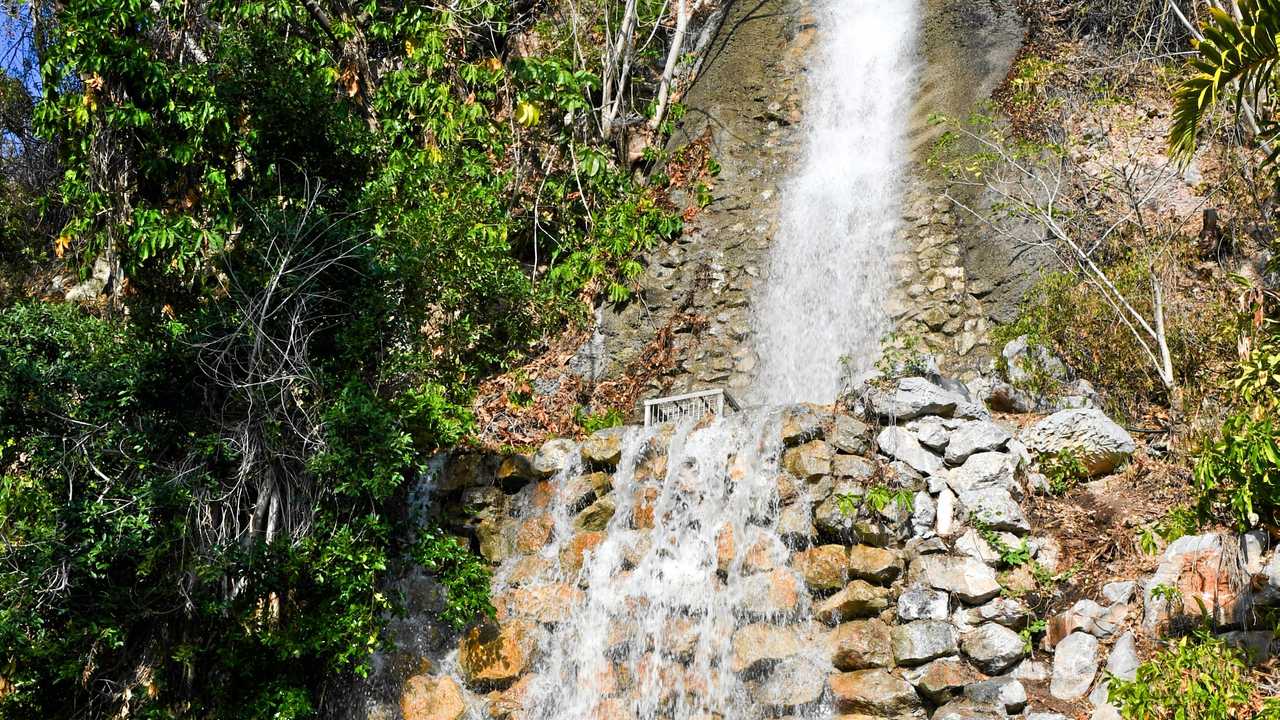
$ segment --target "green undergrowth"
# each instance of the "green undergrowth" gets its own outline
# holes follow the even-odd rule
[[[1126,720],[1277,720],[1280,716],[1280,700],[1272,698],[1263,699],[1256,678],[1250,674],[1242,653],[1204,630],[1170,641],[1150,659],[1139,666],[1133,681],[1110,677],[1109,700]]]

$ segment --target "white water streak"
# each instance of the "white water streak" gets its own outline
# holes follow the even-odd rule
[[[754,393],[758,402],[833,401],[840,389],[842,358],[848,358],[852,373],[868,370],[878,354],[879,341],[891,326],[884,307],[897,276],[891,260],[896,250],[904,169],[909,162],[905,136],[915,83],[915,39],[918,21],[916,0],[826,0],[818,10],[819,39],[808,80],[805,147],[795,175],[782,187],[782,206],[765,288],[757,302],[755,334],[761,369]]]

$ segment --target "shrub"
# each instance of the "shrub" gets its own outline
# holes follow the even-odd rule
[[[1244,720],[1255,690],[1244,662],[1238,651],[1202,630],[1190,636],[1180,638],[1138,667],[1136,677],[1132,682],[1112,677],[1109,686],[1109,699],[1127,720]]]
[[[1209,515],[1222,508],[1240,528],[1254,527],[1261,523],[1273,527],[1280,525],[1280,422],[1275,418],[1280,405],[1280,335],[1273,331],[1263,336],[1248,358],[1240,364],[1236,376],[1228,386],[1236,399],[1236,408],[1224,422],[1216,438],[1205,443],[1195,465],[1194,476],[1202,513]]]

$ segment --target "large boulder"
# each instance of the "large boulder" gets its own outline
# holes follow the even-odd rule
[[[523,620],[514,620],[500,625],[492,621],[483,623],[473,628],[463,638],[459,646],[458,662],[468,686],[484,688],[508,686],[530,666],[535,650],[534,623]]]
[[[1099,669],[1098,654],[1099,645],[1097,638],[1085,632],[1075,632],[1056,645],[1050,689],[1050,693],[1053,697],[1063,700],[1076,700],[1086,696]]]
[[[785,407],[781,412],[780,433],[785,446],[794,446],[821,437],[823,432],[824,415],[829,415],[818,406],[810,404],[796,404]]]
[[[791,562],[792,566],[801,573],[807,587],[812,591],[822,591],[842,588],[847,580],[849,564],[846,547],[839,545],[825,545],[794,553]]]
[[[1007,379],[1016,385],[1026,385],[1034,382],[1038,376],[1046,376],[1060,382],[1067,380],[1068,372],[1064,363],[1047,349],[1031,342],[1029,336],[1024,335],[1007,342],[1001,353]]]
[[[467,708],[461,688],[450,676],[417,675],[410,678],[405,684],[400,701],[401,714],[405,720],[460,720],[465,716]]]
[[[1182,537],[1169,544],[1155,573],[1143,585],[1144,625],[1149,631],[1172,619],[1182,617],[1198,617],[1208,611],[1215,624],[1228,625],[1242,620],[1249,604],[1242,592],[1247,589],[1247,578],[1240,575],[1237,565],[1231,558],[1224,556],[1224,542],[1236,542],[1232,536],[1225,538],[1216,533]],[[1177,591],[1172,597],[1156,592],[1160,586],[1172,587]]]
[[[1003,428],[991,422],[979,420],[965,422],[950,433],[948,442],[945,449],[945,459],[948,464],[958,465],[964,462],[973,454],[979,452],[999,451],[1005,447],[1012,438],[1011,434]]]
[[[868,399],[871,410],[882,419],[893,423],[906,421],[927,415],[951,417],[959,404],[966,402],[962,396],[938,386],[921,377],[911,377],[899,380],[888,390],[875,389],[870,392]]]
[[[906,676],[924,697],[935,704],[941,704],[956,696],[965,686],[985,678],[969,664],[958,658],[941,658],[933,661],[919,668],[907,671]]]
[[[785,469],[795,476],[812,482],[831,472],[832,450],[830,446],[819,440],[813,440],[787,450],[784,456],[783,462]]]
[[[876,438],[881,452],[901,461],[911,468],[921,473],[930,474],[944,469],[943,461],[935,454],[925,449],[909,431],[901,427],[891,426],[883,429]]]
[[[623,441],[628,430],[624,427],[613,427],[599,430],[589,436],[582,444],[581,453],[583,459],[597,466],[615,467],[621,459]]]
[[[861,455],[869,449],[868,439],[870,435],[870,426],[848,415],[838,415],[835,420],[834,426],[828,438],[829,442],[840,452],[855,455]]]
[[[887,585],[897,578],[903,568],[903,561],[898,552],[868,545],[856,545],[849,549],[847,567],[849,576],[878,584]]]
[[[871,669],[837,674],[830,677],[829,683],[836,707],[840,712],[864,714],[885,717],[908,713],[919,708],[921,701],[914,688],[909,682],[883,669]]]
[[[893,627],[891,632],[893,653],[896,662],[903,666],[912,666],[919,665],[938,658],[955,655],[959,649],[955,628],[949,622],[941,620],[920,620]]]
[[[539,477],[548,478],[553,476],[571,466],[578,461],[578,446],[570,439],[552,439],[543,444],[536,452],[531,463],[533,472]]]
[[[825,669],[811,658],[802,655],[788,658],[777,664],[765,678],[748,685],[751,695],[762,705],[778,709],[792,708],[813,703],[821,697],[826,686]]]
[[[854,619],[875,617],[888,606],[889,591],[869,584],[862,580],[853,580],[843,589],[816,604],[813,615],[822,623],[835,624]]]
[[[997,623],[987,623],[965,634],[960,647],[979,669],[989,674],[1001,674],[1012,668],[1027,655],[1026,643],[1018,633]]]
[[[778,568],[773,571],[751,575],[741,580],[742,590],[738,607],[739,611],[751,616],[772,617],[782,615],[790,615],[796,611],[801,589],[800,582],[793,571],[785,568]]]
[[[928,555],[917,558],[912,565],[912,573],[914,578],[935,589],[951,593],[963,602],[974,605],[983,603],[993,598],[1000,593],[1001,587],[992,568],[981,562],[969,557],[950,555]]]
[[[845,671],[893,667],[894,657],[891,644],[891,632],[889,626],[877,619],[849,622],[837,626],[829,635],[832,663],[838,670]]]
[[[1090,476],[1097,476],[1111,472],[1128,459],[1136,449],[1135,442],[1129,433],[1097,409],[1075,409],[1056,412],[1022,432],[1020,439],[1032,452],[1043,454],[1053,454],[1063,450],[1073,453],[1083,464]]]
[[[914,585],[901,592],[897,600],[897,616],[899,621],[904,623],[919,620],[945,620],[950,616],[949,601],[949,596],[946,592],[929,589],[920,585]]]
[[[1009,531],[1021,535],[1030,531],[1030,524],[1019,504],[1008,491],[1000,488],[985,488],[958,493],[958,497],[960,504],[970,518],[975,518],[994,530],[1001,531]]]
[[[977,682],[964,687],[964,696],[980,704],[1002,707],[1007,713],[1014,714],[1020,712],[1027,706],[1028,698],[1025,688],[1021,682],[1016,679],[1008,677],[998,677]]]
[[[998,452],[978,452],[969,456],[959,467],[953,468],[939,475],[956,494],[994,488],[1007,491],[1015,498],[1021,497],[1021,489],[1016,479],[1017,461],[1010,455]]]
[[[744,625],[734,633],[732,640],[732,659],[730,665],[731,670],[735,672],[744,672],[762,662],[776,662],[796,655],[806,646],[806,642],[793,626],[764,623]]]

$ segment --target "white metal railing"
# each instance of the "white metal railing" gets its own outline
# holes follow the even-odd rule
[[[722,389],[712,389],[675,396],[653,399],[644,401],[644,427],[671,422],[697,421],[711,414],[723,417],[726,404],[735,411],[741,409],[733,397]]]

